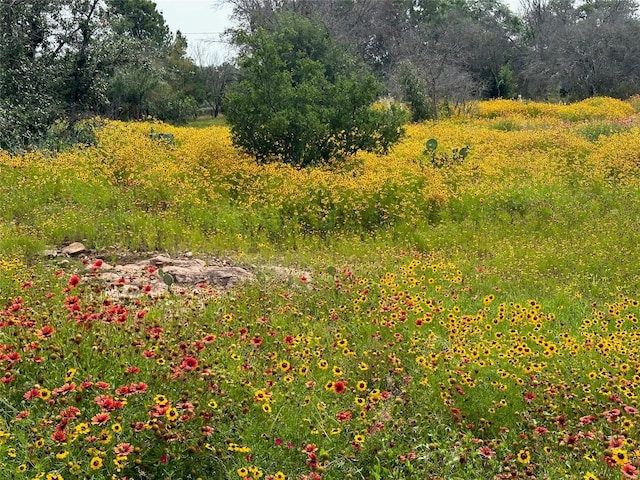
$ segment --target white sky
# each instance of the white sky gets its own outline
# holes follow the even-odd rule
[[[225,29],[233,26],[229,18],[232,10],[230,6],[216,7],[216,0],[154,0],[157,6],[157,10],[161,12],[170,29],[174,34],[178,29],[187,38],[189,49],[189,54],[194,60],[199,61],[198,57],[204,55],[209,58],[202,59],[202,63],[221,63],[227,58],[233,56],[228,52],[229,46],[222,40],[221,35]]]
[[[189,55],[197,62],[207,64],[219,64],[233,56],[229,49],[229,45],[224,42],[221,36],[225,29],[233,26],[230,17],[232,9],[230,5],[226,4],[221,7],[217,7],[217,0],[155,0],[158,9],[163,15],[170,29],[174,34],[179,29],[187,39],[189,47]],[[515,12],[519,12],[520,0],[506,0],[505,3]]]

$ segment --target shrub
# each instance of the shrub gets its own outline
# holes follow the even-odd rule
[[[301,167],[342,159],[361,150],[379,152],[387,151],[402,136],[406,113],[396,105],[373,105],[380,92],[380,86],[374,76],[364,71],[357,61],[331,40],[327,30],[309,20],[290,14],[282,14],[277,17],[274,27],[268,30],[261,27],[252,33],[238,32],[234,42],[242,48],[239,58],[241,81],[228,89],[225,98],[225,110],[235,145],[256,158],[259,162],[280,161]]]

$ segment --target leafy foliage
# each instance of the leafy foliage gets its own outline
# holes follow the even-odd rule
[[[427,88],[424,81],[419,75],[415,67],[409,62],[403,62],[399,69],[398,80],[400,98],[410,106],[411,110],[411,121],[418,122],[434,117],[434,114],[428,101]]]
[[[497,87],[500,97],[507,99],[514,99],[517,95],[517,90],[518,86],[514,76],[514,73],[510,65],[506,64],[500,68],[498,74],[498,78]]]
[[[184,79],[194,76],[195,65],[186,57],[186,40],[178,34],[172,42],[167,25],[151,0],[37,0],[32,2],[0,2],[0,148],[15,151],[36,147],[45,148],[65,144],[67,139],[74,137],[74,123],[96,115],[118,118],[140,118],[149,114],[168,121],[183,122],[197,114],[197,104]],[[59,143],[51,134],[61,134],[65,139]],[[66,131],[59,130],[62,125],[68,126]]]
[[[115,33],[128,36],[139,40],[148,41],[158,45],[168,45],[170,42],[170,32],[161,13],[157,12],[155,2],[147,0],[108,0],[110,21],[113,26]]]
[[[397,106],[372,105],[382,89],[373,75],[364,72],[361,66],[332,41],[326,29],[307,19],[290,14],[281,14],[272,30],[261,28],[253,33],[238,32],[234,41],[243,48],[239,60],[242,80],[227,91],[225,105],[227,118],[230,124],[234,143],[262,162],[277,160],[302,167],[344,158],[359,151],[386,151],[401,138],[405,113]]]

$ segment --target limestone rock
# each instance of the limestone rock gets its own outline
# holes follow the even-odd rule
[[[109,295],[115,298],[134,298],[144,294],[153,297],[163,296],[168,293],[169,288],[158,273],[159,269],[172,276],[174,281],[173,290],[177,287],[193,291],[212,288],[222,290],[230,288],[241,282],[255,280],[255,276],[249,271],[242,268],[229,265],[223,261],[217,260],[208,263],[200,259],[186,258],[173,258],[163,255],[157,255],[151,258],[121,265],[117,264],[113,266],[102,263],[99,269],[92,270],[90,263],[88,277],[108,284],[107,290]]]
[[[273,274],[275,279],[282,280],[295,280],[303,282],[312,282],[312,274],[310,271],[286,267],[278,266],[267,267]]]
[[[196,285],[194,284],[205,283],[217,287],[228,288],[233,286],[240,282],[251,280],[255,278],[252,273],[242,268],[238,267],[223,265],[207,265],[204,261],[197,259],[173,259],[160,255],[152,258],[148,261],[149,265],[159,268],[172,276],[177,284]]]
[[[86,247],[80,242],[74,242],[64,247],[61,251],[62,254],[68,256],[76,256],[87,252]]]

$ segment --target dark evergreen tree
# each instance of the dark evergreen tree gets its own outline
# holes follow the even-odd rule
[[[294,13],[284,12],[277,14],[270,28],[260,27],[250,33],[239,31],[234,40],[241,50],[239,61],[241,80],[227,90],[224,107],[235,144],[262,162],[278,160],[302,167],[341,159],[360,150],[384,151],[400,139],[405,113],[397,107],[372,107],[382,89],[374,76],[366,72],[363,65],[332,41],[327,29]]]

